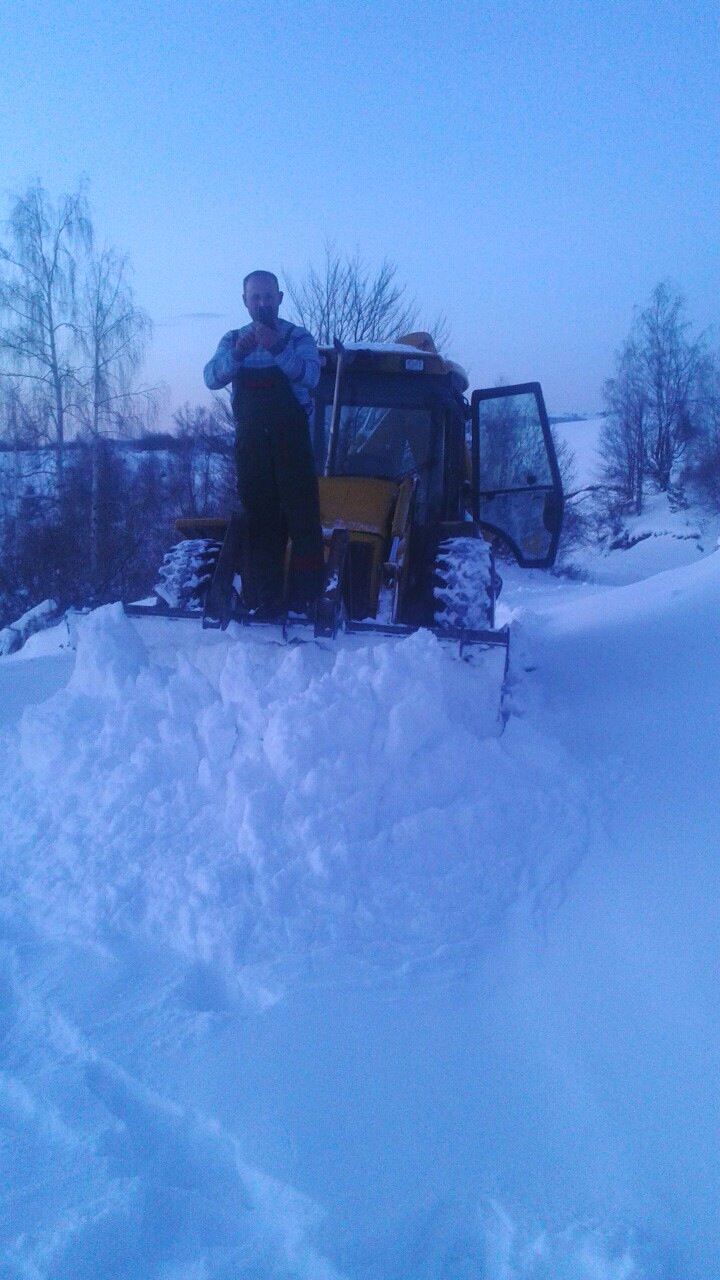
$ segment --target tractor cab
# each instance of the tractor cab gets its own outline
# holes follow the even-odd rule
[[[351,618],[377,617],[378,611],[397,622],[400,590],[404,599],[403,618],[408,621],[408,607],[419,623],[418,609],[410,607],[416,596],[424,595],[420,613],[432,607],[426,574],[418,570],[426,563],[431,535],[442,521],[458,519],[465,479],[463,453],[465,404],[462,396],[468,381],[460,367],[445,361],[435,352],[424,352],[404,344],[362,344],[340,348],[321,348],[322,372],[315,396],[314,447],[319,479],[321,510],[326,539],[338,528],[348,528],[350,569],[347,604]],[[396,557],[405,566],[400,581],[392,566]],[[450,437],[455,444],[448,453]]]
[[[462,367],[439,356],[429,336],[420,333],[394,344],[361,344],[321,348],[322,372],[315,396],[314,445],[326,539],[339,527],[348,528],[353,587],[349,604],[351,617],[376,616],[381,600],[383,558],[398,548],[398,539],[405,540],[401,601],[395,588],[391,609],[394,620],[428,625],[428,610],[433,610],[433,565],[440,545],[450,537],[471,536],[473,524],[487,540],[500,540],[523,567],[547,567],[554,562],[562,519],[562,492],[556,457],[540,386],[536,383],[474,391],[468,405],[468,378]],[[371,557],[367,545],[376,544]]]

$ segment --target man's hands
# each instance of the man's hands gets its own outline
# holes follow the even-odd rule
[[[277,328],[255,321],[251,330],[241,335],[236,341],[234,350],[237,359],[243,359],[259,346],[268,350],[277,345],[280,340],[280,332]]]
[[[256,343],[266,349],[270,349],[278,343],[280,339],[280,333],[278,329],[256,321],[253,326]]]
[[[235,354],[238,359],[244,359],[257,345],[257,340],[254,330],[251,330],[243,334],[236,340],[235,347]]]

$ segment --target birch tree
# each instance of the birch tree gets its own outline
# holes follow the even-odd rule
[[[681,294],[675,293],[665,284],[659,284],[653,292],[649,306],[640,314],[638,330],[642,374],[647,393],[651,429],[649,435],[647,452],[649,469],[660,490],[665,491],[670,487],[673,470],[685,454],[689,443],[701,429],[702,407],[699,392],[707,356],[704,336],[692,339],[690,322],[685,318],[685,303]]]
[[[15,200],[7,226],[8,243],[0,248],[0,372],[27,388],[41,418],[47,418],[55,451],[57,491],[62,494],[66,442],[69,422],[77,406],[78,384],[78,356],[76,336],[78,255],[89,250],[92,242],[92,228],[83,187],[74,194],[62,197],[55,206],[42,186],[37,184]]]
[[[91,580],[97,583],[101,550],[101,484],[103,457],[103,439],[121,433],[134,418],[146,426],[156,407],[156,389],[136,386],[135,377],[143,362],[152,331],[150,319],[135,303],[126,259],[110,247],[89,257],[77,324],[75,332],[84,360],[78,379],[81,384],[81,414],[83,423],[90,437],[92,460],[92,485],[90,531],[90,562]]]
[[[623,345],[617,357],[616,376],[605,383],[604,392],[607,415],[600,434],[599,447],[603,462],[604,479],[626,502],[631,503],[637,515],[642,511],[646,483],[648,399],[642,371],[642,365],[635,342],[629,338]]]
[[[703,398],[701,390],[706,375],[707,349],[704,334],[693,338],[683,296],[664,282],[654,288],[648,307],[636,314],[630,334],[617,355],[615,376],[606,383],[604,395],[609,418],[600,441],[606,477],[631,499],[637,512],[641,512],[647,481],[651,479],[660,491],[668,491],[692,440],[703,431]]]

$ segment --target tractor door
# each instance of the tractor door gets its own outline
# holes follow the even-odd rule
[[[562,525],[563,495],[556,454],[539,382],[474,391],[472,397],[473,518],[508,544],[522,567],[549,567],[554,563]]]

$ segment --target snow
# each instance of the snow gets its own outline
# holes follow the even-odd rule
[[[362,340],[343,343],[344,350],[351,351],[363,351],[383,353],[391,353],[407,355],[438,355],[438,351],[426,351],[414,345],[407,343],[372,341],[368,340]],[[334,347],[321,347],[321,351],[333,351]]]
[[[0,1277],[6,1280],[584,1280],[718,1280],[720,1265],[717,1071],[720,1066],[718,793],[720,680],[720,557],[694,514],[653,510],[646,517],[652,537],[592,561],[585,582],[504,570],[503,617],[511,622],[511,670],[500,716],[501,650],[467,663],[426,632],[401,640],[364,636],[284,644],[275,630],[205,632],[194,622],[128,618],[113,605],[34,636],[20,653],[0,659],[0,1105],[3,1120]]]
[[[402,355],[419,359],[430,357],[440,358],[446,367],[457,373],[468,386],[468,376],[466,370],[460,365],[453,361],[448,360],[436,351],[428,351],[412,344],[393,342],[381,342],[361,340],[344,344],[344,350],[350,352],[371,352]],[[330,347],[320,347],[321,359],[325,359],[325,352],[332,353],[334,349]]]
[[[26,612],[11,625],[0,630],[0,656],[8,655],[20,649],[26,639],[39,629],[44,629],[48,621],[57,614],[57,604],[51,600],[46,600]]]

